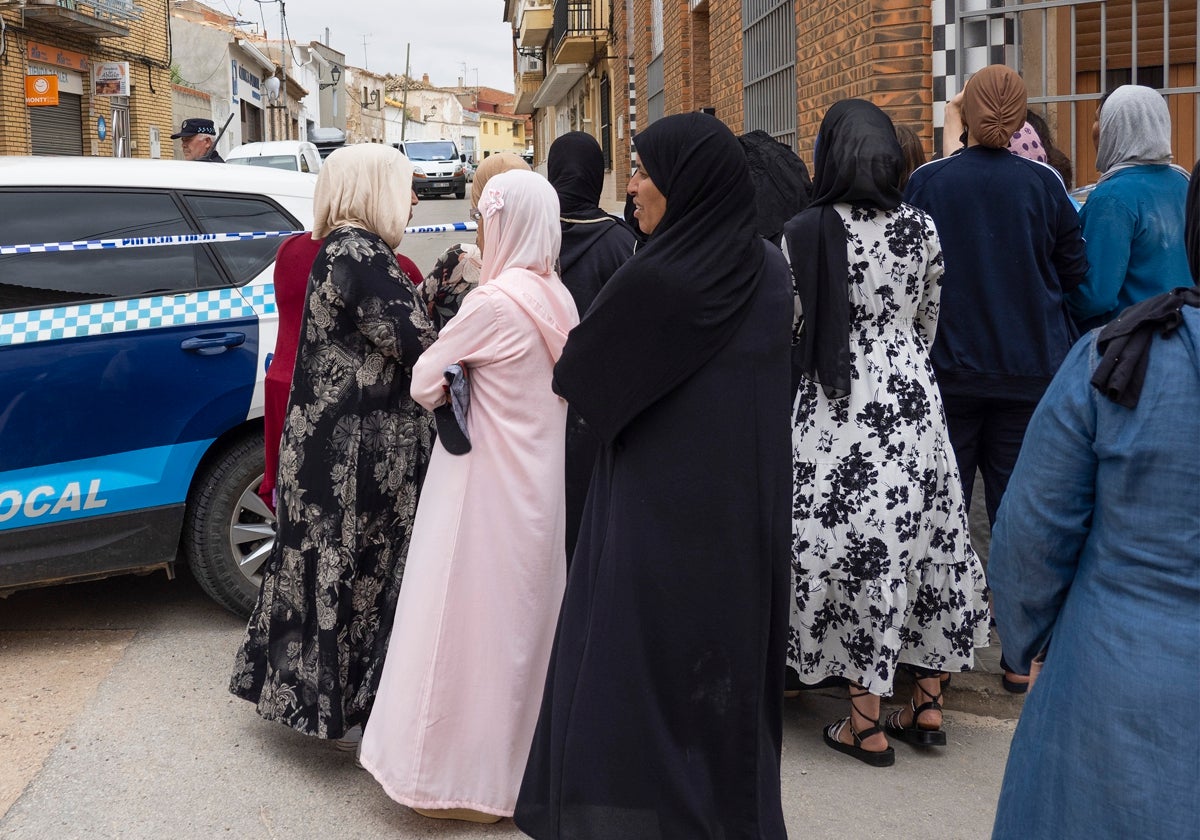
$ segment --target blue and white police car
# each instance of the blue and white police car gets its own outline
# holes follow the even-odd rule
[[[119,159],[0,157],[0,594],[27,587],[157,569],[171,571],[181,555],[210,596],[236,613],[250,612],[274,534],[272,515],[256,494],[263,473],[263,379],[277,331],[271,271],[281,232],[311,229],[314,175],[205,163]]]

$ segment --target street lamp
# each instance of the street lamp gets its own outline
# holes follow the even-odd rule
[[[342,74],[341,68],[337,65],[333,64],[330,70],[330,77],[331,81],[327,83],[319,83],[319,88],[321,90],[336,86],[340,81]]]
[[[264,85],[268,103],[267,107],[270,117],[271,139],[277,141],[279,132],[277,124],[278,118],[274,111],[287,106],[279,104],[282,84],[280,78],[276,75],[272,75],[265,80]]]

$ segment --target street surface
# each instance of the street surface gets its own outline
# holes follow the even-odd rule
[[[245,623],[208,600],[182,567],[176,581],[157,574],[20,592],[0,601],[0,816],[0,837],[16,840],[208,840],[212,838],[314,840],[520,837],[510,820],[486,827],[429,821],[392,802],[347,753],[258,718],[251,705],[228,694],[227,681]],[[994,649],[981,653],[977,673],[956,675],[946,697],[948,748],[925,754],[898,743],[896,767],[877,770],[831,751],[821,741],[821,726],[845,713],[844,694],[814,691],[786,703],[782,786],[787,823],[792,837],[849,840],[889,837],[987,838],[1020,699],[999,692]],[[400,248],[426,273],[447,245],[475,238],[472,232],[408,236]],[[427,199],[416,208],[414,225],[467,220],[468,200]]]
[[[449,247],[455,243],[476,241],[474,231],[431,234],[407,234],[400,245],[400,252],[414,261],[424,274],[428,274],[439,256]],[[437,197],[423,198],[414,209],[410,226],[442,224],[452,222],[468,222],[470,187],[468,183],[466,199]]]
[[[208,600],[184,572],[175,582],[160,574],[20,592],[0,604],[0,774],[0,837],[16,840],[210,840],[215,837],[305,840],[519,837],[510,820],[491,827],[431,822],[392,802],[347,753],[258,718],[250,704],[227,693],[227,682],[244,623]],[[988,837],[1014,721],[953,710],[975,691],[952,686],[948,691],[947,749],[926,755],[899,743],[895,767],[876,770],[824,747],[819,728],[843,713],[844,703],[835,693],[809,693],[786,703],[782,788],[788,828],[796,838],[940,837],[948,840]],[[976,675],[955,675],[955,683]]]

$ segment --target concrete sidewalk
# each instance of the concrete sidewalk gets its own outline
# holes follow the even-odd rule
[[[509,820],[490,827],[431,822],[392,802],[348,754],[258,718],[250,705],[229,695],[226,686],[243,623],[209,602],[191,580],[124,579],[19,593],[0,603],[0,676],[7,688],[0,700],[0,783],[9,780],[13,802],[0,819],[0,836],[16,840],[127,839],[209,840],[213,838],[480,838],[521,836]],[[943,751],[923,753],[898,743],[896,767],[876,770],[832,751],[821,742],[821,726],[845,713],[845,699],[836,691],[809,692],[786,703],[783,796],[789,833],[794,837],[843,839],[889,837],[987,838],[1013,727],[1014,699],[1002,694],[993,675],[956,675],[947,695],[946,726],[950,743]]]

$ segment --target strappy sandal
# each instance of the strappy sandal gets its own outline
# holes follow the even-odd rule
[[[947,743],[945,733],[940,727],[930,728],[919,723],[919,714],[931,710],[942,711],[941,699],[943,695],[939,692],[936,696],[930,695],[918,682],[915,687],[930,700],[917,707],[915,700],[910,701],[913,716],[912,725],[904,726],[901,722],[902,709],[894,711],[885,718],[884,730],[887,735],[917,746],[943,746]]]
[[[895,761],[895,750],[889,745],[885,750],[879,751],[867,750],[861,746],[863,740],[884,731],[877,724],[862,731],[855,731],[851,717],[846,717],[828,725],[823,731],[824,742],[830,747],[874,767],[891,767]],[[851,707],[862,717],[866,717],[854,703],[855,698],[869,695],[866,691],[856,694],[850,691]],[[854,744],[845,744],[840,739],[840,733],[849,725]]]

